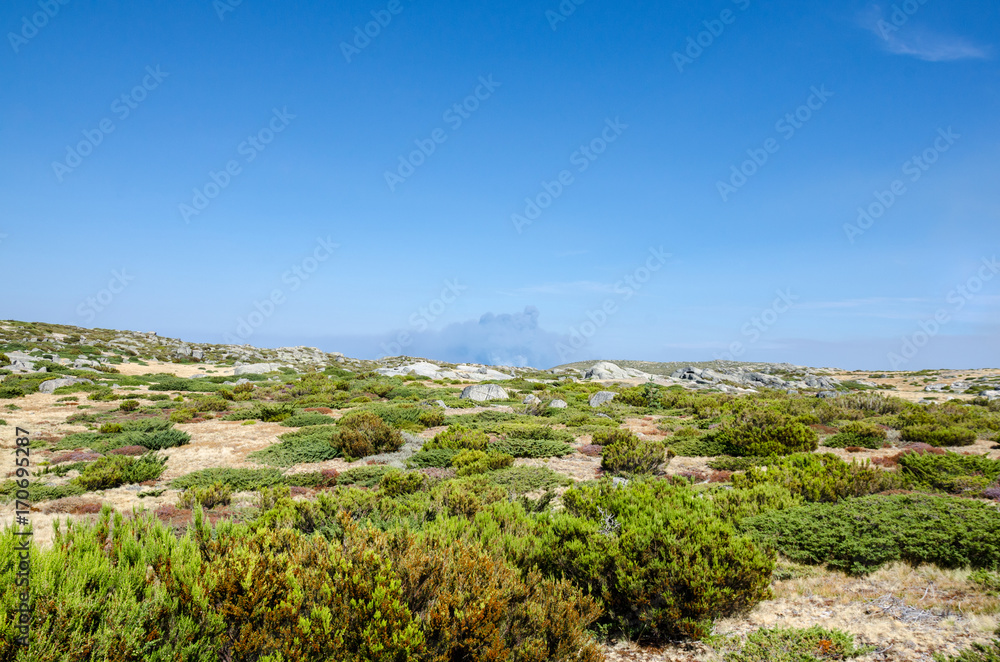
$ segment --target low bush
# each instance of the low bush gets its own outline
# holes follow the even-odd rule
[[[427,483],[427,477],[419,472],[395,472],[386,472],[380,479],[378,485],[386,497],[393,498],[413,493],[418,491]]]
[[[334,443],[338,431],[327,426],[304,427],[297,431],[284,434],[279,437],[281,443],[275,444],[261,450],[250,453],[247,459],[277,467],[289,467],[296,464],[321,462],[339,457],[341,453]]]
[[[512,456],[504,453],[469,450],[464,450],[458,452],[452,459],[452,465],[456,470],[458,476],[471,476],[485,473],[512,466],[514,461]]]
[[[409,459],[408,463],[411,468],[447,468],[451,466],[452,458],[461,451],[453,449],[446,448],[427,450],[426,446]]]
[[[973,500],[912,494],[908,495],[878,495],[842,500],[836,503],[813,503],[767,513],[745,520],[742,525],[762,542],[771,545],[791,561],[816,565],[826,563],[829,568],[857,575],[869,574],[888,563],[902,561],[912,564],[931,563],[943,568],[991,568],[1000,562],[1000,515],[994,506]]]
[[[572,484],[572,480],[563,475],[547,467],[523,466],[514,466],[498,470],[487,475],[490,482],[509,493],[520,494],[545,490]]]
[[[449,449],[454,450],[485,450],[489,439],[484,432],[455,424],[448,427],[448,429],[441,432],[423,446],[425,450]]]
[[[606,435],[600,435],[599,443],[603,443],[601,468],[609,473],[626,475],[651,474],[658,473],[662,464],[673,457],[673,452],[666,449],[666,443],[639,439],[635,434],[624,430],[616,430]],[[597,434],[594,441],[598,441]]]
[[[1000,637],[987,644],[975,643],[969,648],[965,649],[955,656],[946,656],[939,654],[934,654],[934,658],[935,662],[1000,662]],[[1000,635],[1000,630],[995,634]]]
[[[886,445],[886,430],[876,425],[861,421],[853,421],[843,426],[838,433],[826,439],[822,444],[827,447],[840,448],[856,447],[872,449],[881,448]]]
[[[772,484],[784,486],[794,495],[800,496],[810,502],[835,502],[848,497],[864,496],[890,490],[908,487],[908,480],[903,476],[877,468],[869,463],[846,462],[831,454],[816,455],[812,454],[800,454],[786,457],[766,467],[751,467],[745,473],[733,476],[734,488],[748,488],[763,484]]]
[[[150,454],[136,458],[119,455],[109,455],[87,465],[78,477],[72,481],[87,491],[111,489],[126,484],[138,483],[159,478],[165,469],[166,458]]]
[[[944,427],[933,425],[915,425],[901,429],[901,437],[904,441],[925,443],[935,447],[948,446],[966,446],[975,443],[977,436],[975,432],[966,428],[956,426]]]
[[[562,496],[567,513],[553,515],[538,536],[536,551],[524,559],[555,575],[564,575],[592,595],[600,597],[608,613],[606,622],[615,630],[640,639],[664,639],[677,636],[703,637],[709,634],[713,620],[746,610],[768,595],[774,557],[714,514],[715,506],[689,488],[673,486],[664,481],[637,480],[622,488],[608,480],[573,487]]]
[[[295,415],[295,409],[291,404],[283,403],[275,403],[257,402],[250,406],[238,409],[223,417],[223,420],[232,421],[258,420],[262,422],[281,422]]]
[[[346,414],[338,421],[337,434],[333,442],[348,461],[378,453],[393,452],[398,451],[403,445],[404,441],[399,431],[392,428],[373,412],[369,411],[359,411]]]
[[[321,425],[334,425],[338,422],[335,418],[318,413],[310,412],[304,412],[292,416],[281,422],[281,426],[292,427],[303,427]]]
[[[371,488],[377,486],[385,475],[390,472],[402,473],[397,469],[386,466],[374,465],[372,466],[366,466],[349,469],[339,473],[337,480],[338,485],[351,485],[359,487],[366,487]]]
[[[195,505],[199,505],[206,509],[211,509],[219,505],[228,506],[231,502],[233,489],[228,485],[218,482],[206,487],[195,487],[189,488],[183,492],[179,499],[177,507],[183,509],[193,509]]]
[[[757,456],[786,455],[797,452],[810,452],[816,450],[818,443],[818,436],[815,431],[772,408],[767,408],[757,405],[750,405],[735,414],[733,420],[722,426],[716,435],[716,440],[726,448],[726,454],[734,456]]]
[[[276,485],[284,484],[284,476],[276,469],[218,468],[208,468],[183,475],[172,480],[170,484],[172,488],[183,490],[195,487],[206,488],[218,483],[229,486],[235,492],[259,490],[264,487],[272,487]]]
[[[561,441],[541,439],[503,438],[495,442],[491,442],[488,447],[491,452],[505,453],[517,458],[535,458],[558,457],[574,453],[572,447]]]
[[[712,469],[722,471],[746,471],[752,467],[765,466],[774,461],[768,458],[754,457],[750,456],[744,457],[721,456],[709,461],[707,464]]]
[[[952,494],[976,497],[983,496],[985,491],[1000,479],[1000,460],[994,460],[985,455],[960,455],[956,453],[937,454],[904,452],[897,460],[902,473],[912,478],[915,483],[926,489],[939,490]]]
[[[712,647],[721,655],[724,662],[820,662],[824,660],[843,660],[862,656],[872,651],[874,647],[856,647],[852,635],[838,630],[828,630],[817,625],[808,629],[780,628],[755,630],[744,636],[716,637],[711,640]]]
[[[138,409],[140,405],[139,401],[134,399],[128,399],[122,400],[119,404],[119,410],[126,412],[134,411]]]

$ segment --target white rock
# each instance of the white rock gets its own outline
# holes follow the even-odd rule
[[[477,384],[466,387],[462,392],[460,396],[461,399],[469,399],[479,402],[493,400],[501,400],[510,399],[508,394],[501,386],[494,384]]]
[[[594,394],[589,400],[589,405],[595,408],[613,400],[616,395],[616,393],[608,391],[601,391]]]

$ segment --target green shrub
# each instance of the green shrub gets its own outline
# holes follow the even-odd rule
[[[425,427],[437,427],[445,424],[445,414],[439,410],[435,409],[421,412],[418,418],[418,422]]]
[[[512,466],[514,461],[513,457],[503,453],[472,450],[464,450],[457,453],[452,459],[452,465],[456,468],[458,476],[471,476],[485,473]]]
[[[409,466],[413,468],[426,468],[430,467],[441,468],[446,468],[451,466],[452,458],[461,451],[453,449],[446,448],[427,450],[425,447],[409,459]]]
[[[305,427],[295,432],[287,433],[280,436],[281,443],[273,445],[261,450],[250,453],[247,457],[251,460],[278,467],[288,467],[296,464],[321,462],[339,457],[340,452],[333,442],[337,435],[336,430],[324,425],[322,426]]]
[[[712,645],[725,662],[820,662],[824,660],[843,660],[861,656],[873,651],[873,647],[856,647],[852,635],[838,630],[828,630],[817,625],[808,629],[780,628],[755,630],[744,637],[737,636],[712,638]]]
[[[718,439],[713,435],[709,434],[696,438],[687,439],[677,442],[669,443],[669,448],[675,455],[683,457],[711,457],[727,455],[730,450],[729,446]]]
[[[373,465],[371,466],[364,466],[346,470],[340,473],[337,480],[338,485],[351,485],[371,488],[377,486],[385,475],[390,472],[395,472],[402,473],[397,469],[380,465]]]
[[[292,405],[285,403],[274,403],[256,402],[251,406],[236,410],[229,414],[223,417],[223,420],[232,421],[257,420],[264,422],[281,422],[289,418],[295,414],[295,409]]]
[[[665,442],[642,440],[628,430],[613,430],[607,434],[594,436],[595,443],[602,443],[597,439],[610,441],[602,447],[602,469],[608,473],[630,475],[659,473],[661,464],[673,457],[673,451],[667,451]]]
[[[281,422],[281,425],[288,427],[301,427],[321,425],[335,425],[338,421],[330,416],[314,412],[304,412],[292,416]]]
[[[1000,594],[1000,572],[983,569],[979,569],[971,573],[969,577],[970,581],[977,585],[979,589],[990,595],[996,595]]]
[[[913,479],[915,483],[924,488],[934,490],[942,490],[949,493],[975,497],[982,496],[983,491],[1000,478],[1000,460],[993,460],[985,455],[961,455],[949,452],[943,455],[910,452],[901,454],[898,460],[901,472]]]
[[[78,477],[74,479],[75,483],[87,491],[111,489],[126,484],[138,483],[159,478],[165,469],[166,458],[150,454],[136,458],[119,455],[105,456],[86,466]]]
[[[168,420],[163,418],[144,418],[142,419],[130,420],[121,422],[122,430],[126,432],[154,432],[168,429],[172,427],[172,423]]]
[[[831,454],[816,455],[810,454],[800,454],[786,457],[766,467],[752,467],[744,473],[733,476],[733,486],[738,489],[751,487],[761,484],[772,484],[784,486],[794,495],[800,496],[810,502],[834,502],[849,497],[858,497],[909,486],[906,478],[895,473],[885,471],[866,462],[860,463],[854,462],[848,463]]]
[[[1000,515],[994,506],[972,500],[924,495],[875,495],[842,500],[836,503],[814,503],[766,513],[744,521],[743,525],[762,541],[773,546],[791,561],[816,565],[826,563],[830,568],[857,575],[873,572],[887,563],[902,561],[912,564],[931,563],[943,568],[990,568],[1000,562]]]
[[[167,429],[150,432],[126,432],[113,436],[107,447],[109,449],[135,445],[143,446],[151,450],[161,450],[189,444],[191,438],[190,434],[176,429]]]
[[[228,485],[218,482],[206,487],[195,487],[189,488],[183,492],[177,504],[179,508],[186,509],[191,509],[200,504],[204,509],[211,509],[219,505],[229,505],[231,501],[233,489]]]
[[[383,493],[386,497],[393,498],[413,493],[418,491],[426,484],[426,476],[418,472],[400,472],[396,471],[383,474],[378,484]]]
[[[172,412],[169,416],[169,421],[175,423],[186,423],[192,420],[195,416],[197,412],[195,410],[188,408],[182,408]]]
[[[364,457],[378,453],[398,451],[403,445],[404,441],[399,431],[391,428],[377,415],[370,411],[349,412],[339,420],[336,436],[333,443],[348,460]]]
[[[140,404],[138,400],[132,399],[122,400],[119,404],[119,410],[123,411],[128,412],[134,411],[139,408]]]
[[[934,425],[915,425],[901,429],[901,438],[905,441],[926,443],[932,446],[963,446],[972,445],[977,439],[976,433],[969,429],[955,426],[945,427]]]
[[[811,452],[818,447],[818,437],[815,431],[775,410],[755,405],[751,405],[736,414],[733,420],[722,426],[716,436],[717,440],[726,447],[728,456],[756,456],[785,455],[797,452]]]
[[[487,435],[480,430],[471,429],[456,424],[450,426],[445,430],[439,433],[422,447],[426,450],[448,449],[455,450],[485,450],[489,439]]]
[[[720,471],[746,471],[752,467],[765,466],[772,462],[772,458],[750,457],[752,456],[742,457],[721,456],[710,461],[706,464],[712,469]]]
[[[102,424],[99,430],[100,434],[114,434],[123,432],[123,426],[119,423],[107,422]]]
[[[564,475],[554,471],[547,467],[525,466],[513,466],[489,473],[487,477],[491,483],[501,488],[507,493],[522,494],[555,488],[572,484],[573,481]]]
[[[969,648],[965,649],[955,656],[946,656],[939,654],[934,654],[934,658],[935,662],[1000,662],[1000,639],[994,639],[991,643],[987,644],[975,643]],[[1000,636],[1000,630],[996,633]]]
[[[607,621],[614,629],[638,638],[660,640],[676,636],[703,637],[709,634],[712,621],[750,608],[769,595],[769,585],[775,558],[714,514],[714,505],[686,487],[675,487],[664,481],[633,481],[625,487],[617,487],[608,479],[596,484],[583,484],[567,491],[563,496],[567,514],[552,515],[551,524],[540,531],[534,553],[525,558],[525,563],[537,563],[545,572],[564,575],[596,597],[600,596],[608,614]]]
[[[229,486],[235,492],[259,490],[264,487],[272,487],[276,485],[284,484],[284,476],[276,469],[218,468],[209,468],[189,473],[172,480],[170,484],[172,488],[183,490],[194,487],[209,487],[217,483]]]
[[[556,457],[567,455],[574,452],[573,448],[561,441],[556,441],[541,439],[505,438],[489,444],[488,448],[492,452],[504,453],[517,458],[533,458]]]
[[[63,498],[71,496],[77,496],[82,494],[86,491],[77,484],[72,483],[60,485],[47,485],[32,481],[27,489],[29,496],[28,501],[35,503]],[[20,489],[14,480],[8,480],[0,484],[0,503],[7,503],[15,500],[17,491]]]

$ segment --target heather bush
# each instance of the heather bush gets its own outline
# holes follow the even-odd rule
[[[844,425],[837,434],[824,441],[823,446],[839,448],[856,447],[875,449],[885,445],[887,433],[883,428],[867,422],[859,421],[853,421]]]
[[[941,455],[929,453],[904,452],[897,460],[901,472],[912,478],[915,483],[924,488],[934,490],[941,490],[951,494],[970,496],[985,496],[984,492],[1000,478],[1000,460],[994,460],[985,455],[961,455],[951,452]]]
[[[449,448],[445,448],[426,450],[426,446],[408,460],[408,465],[412,468],[447,468],[451,466],[452,458],[461,451]]]
[[[322,425],[334,425],[338,422],[335,418],[318,413],[312,412],[303,412],[289,417],[281,422],[281,426],[292,427],[302,427]]]
[[[348,413],[338,421],[337,434],[333,443],[349,461],[378,453],[398,451],[403,445],[404,441],[400,432],[390,427],[376,413],[369,411],[357,411]]]
[[[610,473],[626,475],[651,474],[658,473],[662,464],[669,461],[674,454],[666,449],[666,443],[639,439],[635,434],[625,430],[614,430],[605,435],[600,435],[600,443],[604,444],[602,452],[602,469]]]
[[[413,493],[421,489],[426,483],[426,476],[418,472],[403,472],[396,471],[383,474],[378,484],[383,493],[386,497],[393,498],[404,495]]]
[[[872,651],[874,647],[856,647],[853,635],[837,630],[830,630],[817,626],[806,629],[787,628],[759,629],[744,636],[714,637],[711,642],[713,648],[721,654],[723,662],[819,662],[823,660],[843,660],[862,656]]]
[[[885,471],[868,463],[845,462],[833,454],[798,454],[783,458],[767,467],[751,467],[745,473],[733,476],[734,488],[748,488],[763,484],[780,485],[809,502],[836,502],[843,498],[869,495],[889,490],[908,487],[906,478],[895,473]]]
[[[768,588],[775,559],[747,537],[739,535],[733,526],[715,515],[713,504],[688,488],[672,486],[664,481],[634,481],[626,487],[616,487],[610,480],[571,488],[563,496],[567,514],[555,515],[540,534],[530,561],[554,576],[564,575],[602,601],[613,629],[641,638],[662,639],[677,636],[705,637],[710,631],[712,621],[749,608],[770,594]]]
[[[878,495],[842,500],[836,503],[813,503],[766,513],[743,521],[743,526],[762,542],[772,546],[790,560],[799,563],[820,564],[855,575],[871,573],[889,562],[902,561],[912,564],[931,563],[943,568],[991,568],[1000,562],[1000,515],[994,506],[972,500],[914,494],[910,495]]]
[[[727,449],[725,454],[736,456],[756,456],[785,455],[797,452],[810,452],[818,447],[818,437],[815,431],[772,408],[763,408],[753,403],[734,413],[734,418],[720,428],[716,435],[716,440]]]
[[[439,433],[431,440],[424,444],[423,449],[428,450],[450,449],[455,450],[485,450],[489,439],[485,433],[480,430],[471,429],[457,424],[453,424],[443,431]]]
[[[320,426],[304,427],[297,431],[280,435],[281,443],[275,444],[259,451],[254,451],[247,456],[249,460],[279,467],[288,467],[296,464],[321,462],[335,458],[340,456],[340,452],[334,444],[334,440],[337,434],[336,430],[328,426]]]
[[[512,456],[504,453],[491,451],[464,450],[457,453],[452,459],[452,465],[456,470],[458,476],[471,476],[485,473],[512,466],[514,461]]]
[[[935,447],[946,446],[966,446],[975,443],[977,436],[975,432],[966,428],[955,426],[943,427],[931,424],[932,425],[915,425],[903,428],[900,433],[903,441],[925,443]]]
[[[574,452],[572,447],[563,442],[544,439],[504,438],[487,445],[491,452],[505,453],[514,457],[533,458],[556,457],[567,455]]]
[[[232,496],[232,488],[228,485],[218,482],[206,487],[195,487],[189,488],[182,493],[177,504],[178,508],[187,509],[193,509],[195,505],[199,505],[206,509],[211,509],[219,505],[230,505]]]
[[[165,469],[166,458],[152,454],[148,454],[137,458],[119,455],[109,455],[87,465],[78,477],[73,481],[86,491],[111,489],[126,484],[138,483],[159,478]]]

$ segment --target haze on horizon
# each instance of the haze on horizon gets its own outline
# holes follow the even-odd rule
[[[338,8],[316,0],[288,5],[218,0],[110,4],[87,0],[11,0],[0,9],[0,195],[0,258],[8,271],[0,286],[0,318],[146,331],[202,342],[314,346],[364,359],[399,354],[449,361],[544,367],[580,360],[702,361],[723,358],[871,370],[1000,367],[1000,186],[1000,95],[996,37],[1000,32],[1000,1],[976,0],[956,5],[933,0],[808,6],[789,1],[719,0],[672,5],[569,0],[476,3],[375,0]]]

